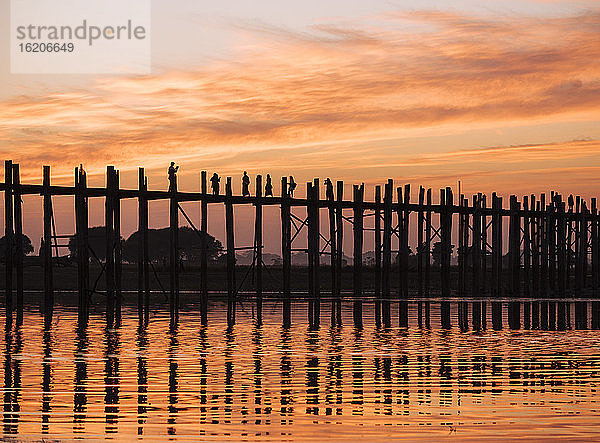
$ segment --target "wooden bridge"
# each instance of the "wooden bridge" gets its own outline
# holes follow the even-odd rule
[[[365,201],[364,185],[354,185],[352,199],[344,200],[344,184],[327,182],[323,199],[318,179],[306,184],[306,198],[297,198],[290,195],[286,176],[281,179],[281,195],[262,196],[262,176],[256,176],[255,196],[233,195],[231,176],[227,177],[224,196],[208,192],[206,171],[201,172],[201,192],[180,192],[175,185],[171,191],[149,191],[144,169],[139,169],[138,189],[120,189],[118,172],[112,165],[106,168],[106,187],[88,187],[85,170],[76,167],[74,186],[51,185],[50,166],[44,166],[42,185],[20,184],[19,164],[5,161],[5,182],[0,184],[0,191],[4,191],[6,253],[5,258],[6,281],[5,298],[7,324],[12,324],[13,310],[17,312],[17,325],[23,321],[22,195],[37,194],[43,196],[43,238],[41,253],[44,269],[44,310],[46,328],[51,326],[54,302],[52,251],[58,248],[53,215],[52,196],[71,195],[75,197],[75,229],[80,325],[86,325],[89,317],[90,279],[90,250],[88,240],[88,198],[99,197],[105,198],[106,262],[102,263],[106,286],[106,315],[109,328],[120,323],[122,296],[122,253],[120,240],[121,200],[138,199],[138,312],[141,326],[148,323],[150,296],[150,268],[148,234],[148,201],[167,199],[170,203],[170,243],[169,292],[171,323],[177,325],[179,308],[178,224],[180,212],[201,237],[199,298],[202,323],[206,323],[208,306],[207,271],[208,263],[207,244],[208,203],[225,205],[228,323],[234,324],[237,295],[235,252],[240,249],[253,250],[252,270],[255,276],[257,317],[261,322],[263,291],[263,206],[279,206],[281,215],[283,323],[290,324],[292,251],[302,250],[308,253],[309,324],[319,324],[322,270],[329,267],[331,283],[331,322],[340,323],[341,311],[344,224],[351,224],[353,236],[353,281],[354,319],[356,324],[362,323],[362,300],[366,293],[363,283],[364,232],[373,231],[375,257],[372,271],[375,276],[373,292],[377,321],[390,325],[390,300],[399,299],[401,324],[409,293],[409,232],[416,228],[416,297],[432,296],[432,273],[439,272],[439,294],[444,298],[453,295],[532,297],[563,296],[572,291],[599,289],[600,253],[598,238],[599,218],[596,199],[592,197],[589,208],[584,198],[569,196],[566,200],[558,193],[524,196],[520,202],[515,195],[510,196],[508,209],[504,207],[502,198],[492,193],[489,207],[486,195],[476,194],[470,199],[461,194],[456,200],[450,187],[440,189],[438,202],[434,203],[432,190],[419,187],[418,202],[411,202],[410,184],[395,188],[392,180],[375,188],[373,201]],[[234,234],[234,206],[249,204],[255,207],[254,245],[236,248]],[[201,218],[198,229],[183,210],[180,202],[201,202]],[[294,242],[305,229],[308,248],[293,248]],[[320,232],[321,209],[327,212],[329,228],[324,234]],[[451,266],[452,237],[458,242],[457,266]],[[440,267],[432,267],[432,248],[438,242]],[[503,249],[503,225],[508,224],[508,246]],[[398,291],[392,294],[391,276],[398,279]],[[294,208],[304,208],[301,218],[294,213]],[[365,227],[365,220],[373,216],[372,227]],[[398,249],[392,250],[392,238],[397,239]],[[13,286],[16,290],[16,310],[13,301]],[[506,248],[508,264],[502,259]]]

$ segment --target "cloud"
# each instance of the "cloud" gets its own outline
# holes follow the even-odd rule
[[[235,58],[188,71],[174,69],[153,76],[103,78],[86,90],[74,90],[39,96],[17,96],[0,103],[0,154],[13,159],[34,167],[37,176],[40,162],[52,164],[61,172],[71,176],[71,167],[83,161],[92,168],[113,162],[126,167],[162,165],[167,157],[199,162],[207,159],[207,166],[224,165],[242,156],[264,166],[285,164],[289,152],[304,152],[300,158],[319,166],[340,158],[340,148],[332,147],[349,141],[366,144],[384,137],[404,137],[416,129],[446,127],[457,129],[479,125],[498,125],[543,120],[596,119],[600,101],[600,32],[600,10],[592,10],[565,17],[512,16],[491,18],[427,11],[388,13],[377,26],[317,26],[305,32],[246,25],[237,27],[239,45]],[[375,150],[366,155],[345,156],[349,168],[376,167],[399,153],[391,147],[387,152]],[[437,152],[431,152],[427,161],[436,162]],[[465,154],[454,153],[464,161]]]

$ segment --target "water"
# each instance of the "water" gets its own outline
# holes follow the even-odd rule
[[[147,332],[138,331],[136,310],[125,308],[122,327],[106,331],[102,314],[94,314],[84,335],[76,332],[76,309],[58,306],[52,332],[44,333],[39,312],[26,312],[23,329],[5,334],[2,345],[3,415],[3,437],[71,439],[75,438],[263,440],[355,440],[357,435],[370,440],[430,438],[490,439],[526,437],[537,440],[544,438],[595,439],[600,431],[598,388],[600,381],[600,330],[574,329],[588,327],[590,304],[579,305],[577,320],[573,304],[568,305],[562,331],[509,329],[506,303],[503,307],[502,329],[493,330],[491,303],[486,304],[486,330],[475,331],[458,322],[459,304],[450,303],[450,329],[440,329],[440,303],[431,302],[430,328],[418,326],[416,303],[409,303],[409,328],[376,329],[371,305],[364,306],[364,329],[358,330],[352,326],[352,305],[343,305],[343,327],[330,328],[324,303],[321,328],[310,332],[306,322],[306,304],[295,304],[292,312],[293,326],[285,330],[281,325],[281,305],[269,302],[264,305],[264,323],[260,328],[253,322],[249,301],[238,308],[237,325],[228,333],[225,322],[226,306],[219,303],[211,304],[208,328],[201,328],[197,312],[181,311],[179,330],[170,333],[168,315],[153,313]]]

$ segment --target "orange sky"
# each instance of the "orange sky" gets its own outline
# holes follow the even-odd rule
[[[171,159],[181,164],[180,189],[197,191],[200,169],[235,176],[237,188],[241,170],[278,176],[293,174],[299,183],[318,177],[366,183],[369,187],[390,177],[401,183],[436,187],[455,184],[460,178],[466,192],[537,193],[551,189],[591,196],[600,192],[600,112],[600,12],[592,3],[586,8],[564,8],[563,13],[544,16],[517,13],[497,15],[466,12],[395,10],[354,20],[321,20],[301,30],[252,21],[231,27],[232,42],[225,56],[192,66],[166,66],[150,76],[93,77],[83,85],[35,88],[0,97],[0,154],[22,164],[24,182],[40,183],[42,163],[52,165],[54,183],[72,183],[73,167],[82,162],[89,172],[91,184],[103,184],[103,168],[110,163],[123,171],[123,186],[136,186],[136,167],[148,168],[151,189],[166,188],[165,170]],[[72,207],[64,206],[65,223],[70,223]],[[36,226],[29,226],[33,237],[39,237]],[[136,220],[124,222],[133,229]]]

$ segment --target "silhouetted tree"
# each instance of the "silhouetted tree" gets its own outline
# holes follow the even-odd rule
[[[88,229],[88,243],[91,250],[90,253],[90,257],[94,257],[94,252],[97,257],[101,261],[106,259],[106,230],[104,226],[96,226]],[[70,237],[68,245],[70,258],[76,258],[77,254],[77,241],[75,237]],[[123,245],[124,240],[121,236],[120,240]]]
[[[181,258],[185,258],[190,262],[199,262],[200,260],[202,233],[195,231],[189,227],[185,226],[179,228],[179,250]],[[169,257],[170,253],[170,238],[169,227],[158,229],[148,229],[149,257],[151,261],[160,261]],[[137,262],[138,256],[139,237],[141,234],[136,230],[125,242],[123,248],[123,257],[126,261],[133,262]],[[209,262],[213,262],[223,253],[223,248],[222,243],[209,234],[206,234],[207,253]]]
[[[443,243],[438,241],[438,242],[434,243],[433,247],[431,252],[434,263],[435,264],[441,266],[442,262],[442,257],[444,252],[448,253],[449,252],[451,256],[455,245],[449,245],[449,251],[444,251],[444,245]]]
[[[21,234],[22,244],[22,248],[23,248],[22,252],[23,256],[30,254],[34,251],[30,238],[24,234]],[[4,236],[0,238],[0,259],[4,260],[5,256],[6,246],[6,237]],[[14,238],[13,249],[13,258],[17,257],[16,234]]]

